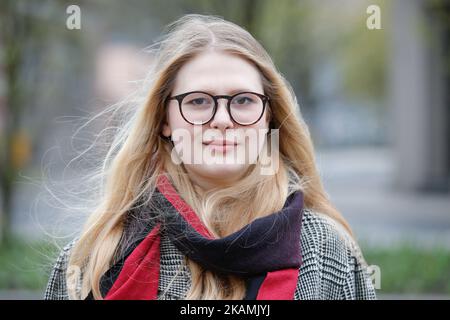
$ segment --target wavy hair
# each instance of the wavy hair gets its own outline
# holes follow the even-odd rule
[[[100,278],[110,267],[119,251],[125,248],[145,219],[153,219],[138,208],[141,204],[149,204],[159,175],[167,173],[182,197],[193,207],[212,234],[218,237],[224,237],[238,230],[255,219],[280,210],[289,194],[300,189],[304,194],[304,205],[331,218],[352,236],[348,223],[331,203],[323,187],[315,162],[314,149],[308,128],[302,118],[294,92],[287,81],[276,68],[271,58],[259,42],[248,32],[239,26],[220,17],[208,15],[187,14],[167,26],[161,37],[150,48],[154,58],[143,87],[146,91],[145,96],[135,102],[128,118],[121,124],[97,173],[101,178],[99,203],[89,216],[71,253],[69,266],[82,266],[81,292],[78,296],[74,286],[68,291],[71,299],[83,299],[91,290],[95,299],[102,299],[100,291]],[[270,129],[277,129],[280,137],[278,153],[272,152],[269,157],[279,157],[279,170],[273,175],[259,175],[262,159],[249,166],[245,176],[235,185],[221,189],[215,189],[202,192],[192,184],[183,165],[176,165],[171,160],[172,144],[160,134],[166,115],[166,100],[170,95],[178,71],[186,62],[207,49],[217,50],[238,56],[253,64],[260,73],[265,94],[270,97]],[[186,264],[191,275],[191,287],[185,299],[242,299],[245,294],[245,281],[237,276],[219,276],[186,258]],[[271,141],[270,132],[266,140],[266,146]]]

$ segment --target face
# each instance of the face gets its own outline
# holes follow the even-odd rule
[[[233,102],[232,118],[227,110],[227,99],[218,99],[217,111],[211,121],[205,124],[192,124],[186,121],[180,111],[178,100],[169,100],[167,107],[167,112],[162,134],[167,137],[171,137],[175,147],[172,153],[172,158],[176,155],[183,164],[193,182],[204,190],[214,187],[229,185],[241,178],[250,165],[255,162],[264,144],[269,125],[268,112],[268,101],[262,115],[257,122],[249,125],[243,125],[236,123],[233,119],[244,118],[251,100],[243,96],[238,96]],[[177,74],[172,92],[171,97],[191,91],[203,91],[213,95],[233,95],[240,92],[252,92],[264,94],[260,73],[254,65],[239,57],[225,52],[209,51],[196,56],[182,66]],[[197,109],[213,101],[196,96],[194,100],[186,98],[183,101],[183,110],[189,110],[194,116]],[[191,103],[189,109],[186,103]]]

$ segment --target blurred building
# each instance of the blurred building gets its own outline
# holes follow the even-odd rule
[[[449,93],[450,83],[449,70],[450,50],[449,46],[450,32],[449,26],[450,8],[450,1],[402,0],[392,1],[392,26],[390,51],[389,80],[392,135],[396,158],[395,180],[398,186],[405,189],[438,190],[448,191],[450,184],[450,124]]]

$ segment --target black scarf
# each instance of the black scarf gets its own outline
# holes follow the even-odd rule
[[[150,224],[143,229],[141,237],[129,247],[118,261],[103,275],[100,285],[102,295],[107,299],[156,299],[159,279],[160,241],[161,233],[166,232],[173,244],[185,255],[205,268],[220,274],[231,274],[243,277],[246,281],[247,292],[244,299],[293,299],[298,277],[299,268],[302,262],[300,249],[300,236],[303,207],[303,194],[300,190],[293,193],[287,198],[282,209],[265,217],[256,219],[241,229],[226,237],[218,239],[213,238],[191,207],[182,199],[168,178],[163,175],[159,180],[152,200],[164,211],[164,220],[156,224]],[[85,299],[92,299],[92,293]]]

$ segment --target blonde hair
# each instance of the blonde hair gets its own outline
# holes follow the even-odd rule
[[[121,126],[100,169],[100,174],[104,179],[101,188],[100,202],[88,219],[77,242],[71,251],[69,266],[82,266],[83,272],[80,296],[73,287],[69,291],[69,296],[74,299],[84,298],[92,290],[95,299],[102,299],[99,284],[101,276],[109,269],[119,249],[127,246],[123,234],[138,202],[143,199],[148,204],[153,194],[158,176],[167,172],[182,197],[193,207],[212,234],[221,237],[231,234],[257,218],[270,214],[281,209],[288,195],[298,189],[304,192],[304,206],[326,215],[343,226],[352,235],[348,224],[332,204],[324,190],[315,163],[313,144],[307,126],[302,119],[294,92],[288,83],[277,70],[269,55],[252,35],[237,25],[219,17],[190,14],[182,17],[168,26],[163,36],[151,49],[154,54],[154,60],[145,83],[148,94],[144,102],[136,105],[130,120]],[[192,184],[183,166],[174,164],[170,157],[172,145],[160,135],[166,111],[165,104],[166,98],[170,95],[177,72],[185,62],[207,49],[220,50],[238,56],[255,65],[260,72],[265,94],[270,97],[270,110],[271,128],[279,129],[279,154],[272,152],[271,156],[280,156],[279,170],[273,175],[262,175],[258,173],[261,165],[260,161],[249,166],[244,178],[235,185],[221,189],[215,189],[202,193]],[[219,276],[186,258],[186,262],[191,274],[191,287],[185,299],[242,299],[245,294],[245,282],[236,276]],[[134,217],[138,224],[143,221]],[[271,140],[269,133],[266,145]]]

